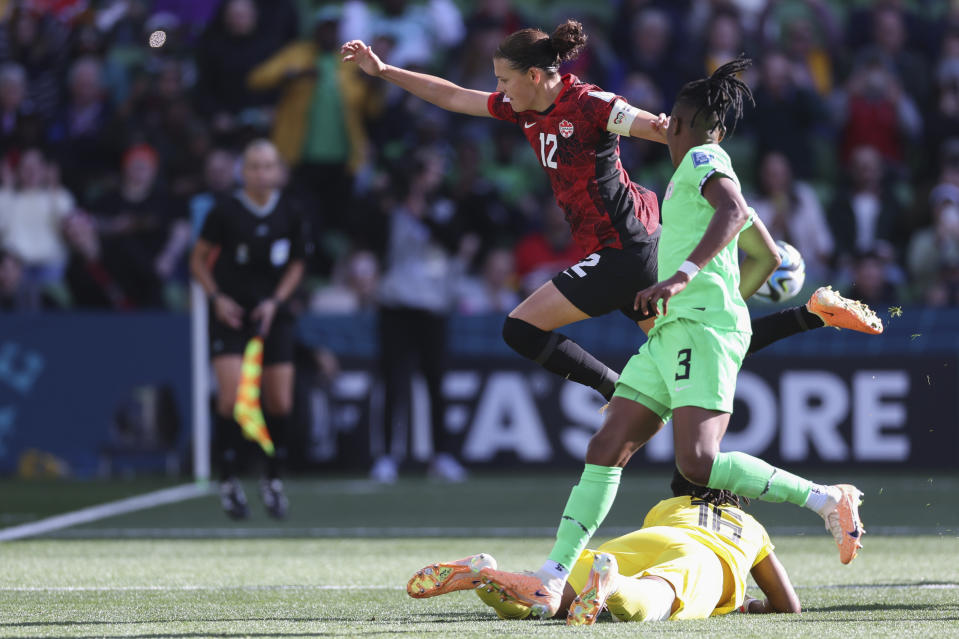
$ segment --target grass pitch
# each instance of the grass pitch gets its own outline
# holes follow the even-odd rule
[[[0,637],[390,637],[592,636],[751,637],[946,637],[959,636],[959,477],[953,475],[863,475],[852,479],[868,493],[862,514],[867,528],[866,547],[851,566],[840,565],[833,543],[815,516],[793,506],[757,504],[751,511],[766,524],[803,601],[803,615],[729,616],[700,621],[640,625],[601,623],[591,628],[567,628],[558,621],[501,622],[469,591],[426,600],[408,599],[403,586],[413,571],[434,560],[455,558],[481,551],[492,553],[506,569],[535,568],[551,547],[550,537],[575,474],[503,478],[479,477],[462,486],[447,486],[410,478],[385,489],[360,480],[290,481],[291,518],[280,525],[265,518],[249,483],[254,518],[237,526],[223,517],[213,496],[112,518],[36,540],[0,543]],[[48,484],[0,482],[4,524],[19,523],[64,510],[159,487],[155,482]],[[642,515],[664,492],[668,476],[630,474],[600,538],[639,525]]]

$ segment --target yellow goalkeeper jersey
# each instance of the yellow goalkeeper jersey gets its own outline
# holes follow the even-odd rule
[[[691,496],[682,496],[661,501],[648,512],[644,521],[643,528],[658,526],[680,528],[687,532],[688,536],[712,550],[723,562],[729,570],[726,577],[732,577],[735,592],[717,607],[716,613],[720,614],[731,605],[742,600],[750,570],[767,556],[774,548],[766,530],[757,520],[739,508],[728,506],[716,506]]]

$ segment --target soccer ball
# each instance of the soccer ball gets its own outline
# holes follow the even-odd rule
[[[776,242],[781,260],[781,264],[755,294],[761,298],[773,302],[781,302],[793,297],[802,289],[805,279],[805,264],[803,258],[796,248],[784,241],[780,240]]]

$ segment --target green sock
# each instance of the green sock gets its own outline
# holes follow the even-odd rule
[[[589,540],[606,516],[615,498],[620,480],[622,469],[618,467],[610,467],[586,464],[579,483],[573,487],[557,531],[556,541],[548,559],[558,563],[568,572],[585,547]]]
[[[738,495],[770,502],[787,502],[800,506],[804,505],[813,485],[810,481],[775,467],[758,458],[739,452],[718,453],[713,464],[707,486],[711,488],[729,490]]]

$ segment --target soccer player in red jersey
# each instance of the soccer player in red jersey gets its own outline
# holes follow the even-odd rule
[[[620,376],[567,337],[554,331],[562,326],[619,309],[648,333],[655,317],[634,308],[635,293],[657,283],[657,250],[660,232],[658,200],[655,193],[633,183],[620,162],[619,136],[639,137],[664,144],[668,118],[636,108],[621,97],[558,70],[562,62],[575,59],[587,41],[580,23],[569,19],[549,35],[537,29],[523,29],[506,36],[492,59],[497,85],[497,93],[467,89],[436,76],[410,71],[384,63],[364,42],[355,39],[342,45],[343,60],[356,63],[366,74],[386,80],[443,109],[469,115],[491,117],[515,123],[525,135],[549,179],[556,201],[564,211],[583,259],[555,276],[512,310],[503,324],[503,338],[511,348],[552,372],[598,390],[608,401]],[[826,316],[826,321],[803,305],[754,321],[750,353],[786,336],[825,325],[837,325],[837,315]],[[841,326],[870,333],[869,327],[849,318],[843,308],[828,308],[846,321]]]

